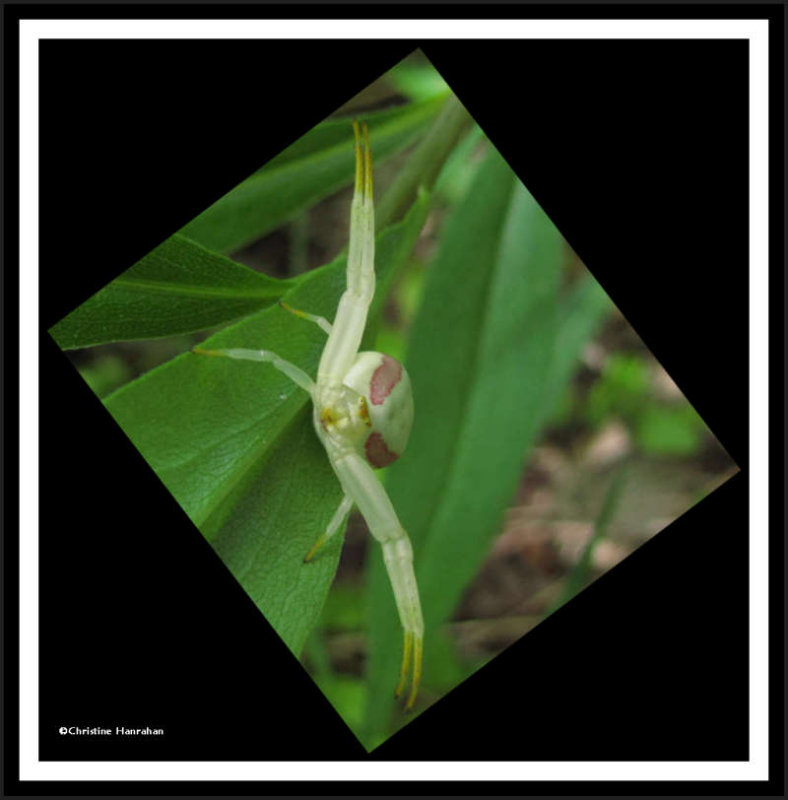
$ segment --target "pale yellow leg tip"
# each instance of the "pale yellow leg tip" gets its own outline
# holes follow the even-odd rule
[[[324,543],[323,537],[321,537],[310,550],[303,559],[303,563],[309,563],[314,557],[320,548]]]
[[[352,123],[354,134],[355,168],[355,192],[359,193],[363,191],[364,183],[364,165],[361,146],[362,146],[360,130],[358,122],[354,119]]]
[[[415,638],[413,648],[413,671],[410,694],[405,707],[406,712],[412,711],[417,697],[420,685],[422,672],[423,646],[423,640],[420,638]]]
[[[282,309],[298,317],[303,318],[309,318],[309,315],[304,312],[294,308],[285,302],[280,299],[276,302]]]
[[[399,698],[405,688],[409,675],[411,679],[411,685],[409,695],[404,707],[406,713],[412,711],[418,694],[422,673],[423,639],[415,637],[411,632],[405,632],[403,652],[403,658],[399,681],[395,693],[395,698]]]
[[[364,190],[367,197],[371,200],[373,193],[372,160],[368,126],[365,122],[363,125],[364,149],[365,171]]]
[[[411,654],[413,643],[413,635],[406,631],[404,635],[403,656],[399,681],[395,691],[395,698],[399,698],[405,687],[410,669]]]

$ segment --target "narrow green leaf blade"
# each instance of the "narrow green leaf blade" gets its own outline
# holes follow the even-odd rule
[[[204,330],[239,318],[271,305],[293,285],[291,281],[283,281],[266,276],[211,251],[176,233],[54,326],[49,332],[62,349],[74,349],[113,342],[152,339]]]
[[[432,653],[438,662],[441,643],[440,625],[447,621],[484,557],[518,482],[529,446],[536,435],[555,338],[558,283],[563,257],[562,237],[496,151],[492,152],[478,173],[465,201],[458,207],[448,223],[439,255],[430,269],[424,298],[412,331],[407,364],[414,388],[415,422],[407,454],[388,471],[387,489],[414,543],[417,573],[425,618],[425,691],[429,691]],[[380,557],[376,554],[370,575],[369,695],[364,738],[373,743],[386,731],[393,703],[390,690],[399,647],[398,621]]]
[[[623,465],[618,467],[610,481],[599,512],[594,522],[594,529],[579,558],[570,573],[566,578],[561,593],[553,604],[548,615],[564,605],[576,595],[589,583],[593,570],[593,554],[600,543],[606,536],[611,522],[619,506],[626,482],[627,474]]]
[[[319,154],[324,151],[337,146],[343,147],[348,144],[352,118],[347,116],[337,116],[326,119],[300,138],[261,168],[258,172],[272,168],[278,168],[289,162],[302,160]],[[431,104],[423,101],[417,104],[401,105],[377,111],[365,112],[362,118],[369,124],[371,134],[374,129],[393,128],[402,124],[405,115],[411,115],[418,119],[424,113],[429,120],[436,114],[449,92],[444,82],[443,90],[430,96]],[[379,159],[376,153],[376,164]]]
[[[261,169],[221,198],[182,229],[184,234],[211,249],[227,253],[234,251],[275,229],[318,201],[352,182],[354,173],[353,135],[350,120],[345,119],[322,122]],[[438,114],[444,102],[444,97],[364,116],[370,127],[371,144],[376,166],[414,140]]]
[[[303,557],[325,528],[341,497],[340,489],[313,431],[308,395],[269,365],[187,353],[157,368],[108,397],[105,405],[293,652],[299,655],[310,629],[316,624],[338,562],[342,536],[337,536],[311,564],[303,565]],[[268,348],[314,375],[326,337],[319,328],[275,306],[254,314],[208,338],[206,347]],[[345,284],[345,257],[340,257],[330,264],[305,275],[285,297],[292,306],[332,318]],[[377,237],[377,265],[381,295],[410,252],[426,217],[428,198],[423,195],[405,220]]]
[[[592,336],[606,315],[610,314],[614,307],[612,301],[592,275],[588,274],[578,280],[561,303],[559,314],[559,324],[550,375],[545,389],[542,418],[546,422],[560,402],[563,393],[572,375],[583,346]]]

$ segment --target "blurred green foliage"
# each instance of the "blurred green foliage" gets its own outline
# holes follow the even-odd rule
[[[415,102],[424,101],[447,94],[450,90],[443,78],[423,56],[416,55],[400,64],[399,66],[388,73],[388,81],[394,89]]]
[[[132,376],[128,363],[118,355],[108,354],[96,359],[93,363],[81,368],[81,375],[93,392],[101,398],[128,381]]]
[[[695,410],[688,404],[683,403],[670,406],[646,404],[636,419],[635,442],[644,453],[665,456],[682,457],[696,453],[702,445],[706,426]]]
[[[654,388],[653,367],[644,354],[614,353],[607,357],[600,375],[588,394],[584,409],[585,416],[592,426],[598,427],[614,417],[626,423],[636,445],[645,455],[684,457],[697,452],[702,445],[706,426],[699,416],[683,397],[661,400]]]
[[[588,421],[594,426],[598,426],[614,414],[629,419],[637,416],[643,399],[649,392],[649,377],[645,361],[636,355],[624,354],[612,354],[607,358],[600,376],[589,393],[586,403],[586,413]]]
[[[363,587],[350,583],[338,583],[329,596],[325,604],[321,620],[322,627],[334,630],[360,630],[363,626],[364,621],[363,602]]]

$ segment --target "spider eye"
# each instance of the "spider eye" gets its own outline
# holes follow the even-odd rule
[[[410,379],[402,364],[390,356],[375,352],[360,352],[345,377],[344,384],[358,393],[364,400],[363,415],[369,419],[369,431],[363,441],[361,453],[372,466],[378,468],[385,467],[402,455],[407,444],[413,421],[413,401]]]

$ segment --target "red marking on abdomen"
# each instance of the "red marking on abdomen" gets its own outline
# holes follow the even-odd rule
[[[382,435],[377,432],[373,432],[367,439],[365,445],[366,458],[371,465],[376,468],[383,468],[394,462],[400,456],[389,449]]]
[[[381,365],[374,371],[370,384],[370,399],[373,404],[377,405],[381,405],[396,385],[400,380],[402,375],[402,365],[395,359],[383,353]]]

